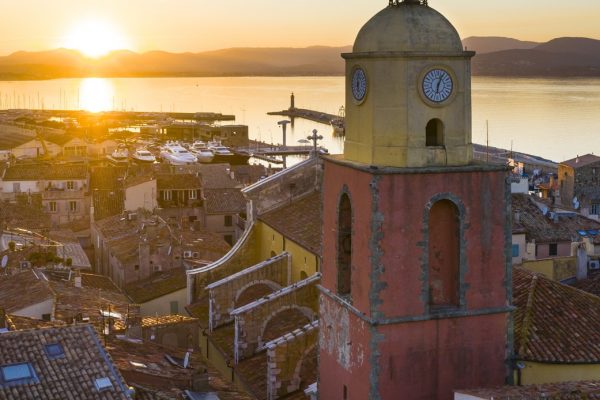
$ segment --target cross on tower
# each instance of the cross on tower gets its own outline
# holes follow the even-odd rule
[[[312,135],[307,137],[308,140],[312,140],[313,142],[313,154],[316,158],[317,154],[317,143],[318,141],[323,139],[323,136],[319,135],[318,136],[318,132],[315,128],[312,132]]]

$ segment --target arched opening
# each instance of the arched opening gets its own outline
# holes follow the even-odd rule
[[[437,119],[433,119],[428,122],[426,129],[426,146],[430,147],[431,146],[444,146],[444,126],[441,120]]]
[[[352,208],[349,196],[344,193],[340,200],[338,215],[338,231],[337,254],[337,289],[338,295],[350,298],[351,294],[351,270],[352,248]]]
[[[459,217],[460,213],[456,205],[448,200],[442,200],[435,203],[430,211],[429,220],[429,302],[431,307],[455,307],[459,306],[460,256],[460,224]]]
[[[280,337],[294,330],[311,322],[311,321],[299,308],[291,307],[282,310],[274,314],[267,322],[261,334],[261,342],[266,343]]]

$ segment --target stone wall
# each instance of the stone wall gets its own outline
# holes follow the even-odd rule
[[[286,310],[297,309],[312,322],[317,318],[319,307],[319,291],[317,287],[320,281],[320,273],[280,290],[245,306],[233,310],[231,314],[235,320],[235,330],[234,353],[236,364],[243,358],[249,357],[265,348],[263,337],[267,326],[272,319]]]
[[[301,376],[302,367],[305,362],[310,363],[316,363],[316,360],[307,360],[307,358],[315,355],[311,350],[315,349],[317,345],[319,336],[318,321],[315,321],[274,340],[266,344],[268,361],[267,370],[268,400],[274,400],[296,391],[299,390],[302,380],[307,378]]]
[[[291,258],[289,254],[284,252],[280,255],[273,257],[254,266],[214,283],[210,284],[206,288],[209,292],[209,327],[211,331],[216,328],[222,325],[232,321],[231,312],[235,307],[236,302],[241,294],[249,288],[258,284],[267,284],[274,291],[291,284]]]
[[[255,226],[251,226],[239,240],[229,253],[219,260],[207,266],[193,270],[188,271],[188,288],[189,302],[193,303],[203,298],[207,295],[206,286],[244,270],[245,269],[256,264],[258,260],[256,241],[260,239]]]
[[[244,189],[243,193],[252,203],[251,218],[279,207],[295,199],[313,191],[320,186],[322,177],[322,162],[320,158],[311,158],[303,162],[274,175]]]

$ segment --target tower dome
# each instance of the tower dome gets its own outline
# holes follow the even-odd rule
[[[353,51],[357,53],[381,52],[462,52],[462,44],[459,34],[450,22],[440,13],[416,0],[406,0],[399,3],[392,3],[368,21],[359,32],[355,41]]]

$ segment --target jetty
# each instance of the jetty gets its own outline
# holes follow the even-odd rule
[[[296,118],[300,118],[308,120],[327,125],[331,125],[332,122],[340,119],[340,116],[336,115],[313,110],[297,108],[290,109],[281,111],[271,112],[266,113],[269,115],[284,116],[292,119]]]

